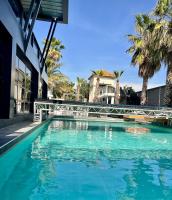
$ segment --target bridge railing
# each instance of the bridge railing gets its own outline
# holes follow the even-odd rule
[[[35,101],[34,104],[34,120],[37,121],[42,121],[43,113],[51,112],[54,115],[68,115],[80,117],[87,117],[94,114],[99,115],[113,116],[134,115],[142,115],[156,118],[159,117],[168,118],[172,118],[172,109],[162,108],[144,107],[144,108],[140,106],[129,106],[117,105],[119,106],[113,105],[107,105],[101,104],[103,105],[91,104],[64,104],[60,102],[44,101]]]
[[[111,105],[113,104],[97,103],[84,102],[76,101],[61,100],[51,99],[50,100],[44,99],[37,99],[36,102],[43,102],[59,104],[63,104],[78,105],[97,106],[112,107],[112,106],[115,107],[134,108],[143,109],[160,110],[172,110],[172,107],[159,106],[149,105],[132,105],[120,104],[116,105],[116,104]]]

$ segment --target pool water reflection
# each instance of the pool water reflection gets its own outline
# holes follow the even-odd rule
[[[133,123],[114,123],[92,122],[61,120],[54,120],[35,131],[11,150],[0,158],[0,180],[1,178],[0,188],[1,200],[12,199],[33,199],[88,200],[137,200],[146,200],[171,199],[172,195],[172,130],[149,125],[141,125]],[[144,134],[132,134],[127,131],[132,129],[138,130],[149,130]]]

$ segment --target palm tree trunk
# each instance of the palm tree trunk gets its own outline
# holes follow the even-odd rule
[[[172,64],[171,62],[168,66],[167,73],[166,87],[165,89],[164,104],[166,106],[172,106]]]
[[[76,100],[79,101],[80,99],[80,88],[81,87],[77,86],[77,93]]]
[[[141,105],[145,105],[147,101],[147,93],[148,81],[148,77],[143,77],[142,93],[141,94],[141,103],[140,101]]]
[[[100,89],[99,86],[100,78],[98,77],[97,79],[95,93],[94,98],[94,102],[98,102],[99,90]]]
[[[116,86],[115,99],[115,104],[119,104],[120,94],[120,89],[119,80],[116,81]]]

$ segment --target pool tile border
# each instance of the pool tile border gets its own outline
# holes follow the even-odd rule
[[[46,120],[41,123],[39,123],[29,130],[18,136],[5,144],[0,147],[0,156],[1,156],[5,153],[7,152],[17,144],[23,139],[30,134],[35,130],[40,127],[46,123],[47,123],[52,119],[48,119]]]

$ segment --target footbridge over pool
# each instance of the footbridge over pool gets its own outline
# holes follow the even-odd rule
[[[172,120],[172,108],[159,107],[141,106],[116,105],[97,104],[83,103],[74,102],[56,101],[35,101],[34,104],[34,121],[39,121],[41,122],[43,118],[44,117],[48,115],[55,116],[71,116],[79,118],[86,118],[90,116],[108,116],[112,117],[119,116],[123,116],[136,115],[145,116],[153,118],[160,118]]]

